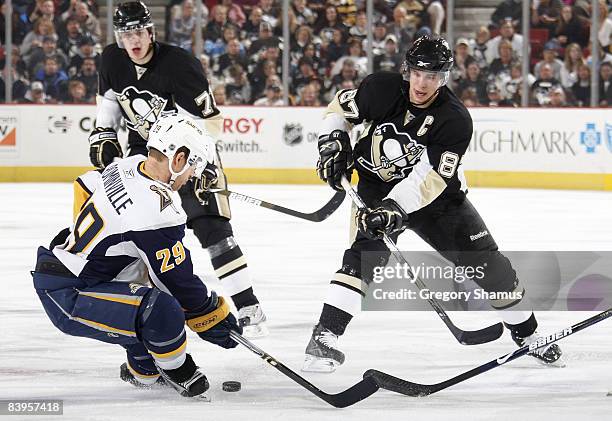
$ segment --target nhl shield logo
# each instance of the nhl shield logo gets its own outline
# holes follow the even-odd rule
[[[303,133],[302,135],[303,128],[301,124],[297,123],[289,123],[284,125],[283,132],[283,138],[285,143],[290,146],[294,146],[302,142],[303,138]]]

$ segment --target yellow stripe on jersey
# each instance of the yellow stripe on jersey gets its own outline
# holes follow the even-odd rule
[[[78,317],[74,317],[74,320],[91,327],[102,331],[114,333],[118,333],[123,335],[132,337],[136,337],[136,333],[133,331],[129,331],[116,328],[107,325],[102,323],[96,322]]]
[[[123,297],[116,294],[95,293],[87,292],[79,292],[80,295],[96,298],[102,300],[110,301],[115,302],[132,305],[135,306],[139,306],[142,300],[142,296],[135,297],[123,296]]]
[[[91,192],[83,185],[81,181],[77,178],[73,183],[73,221],[74,221],[86,202],[88,201],[91,196]]]
[[[155,357],[157,359],[168,359],[177,355],[184,352],[187,344],[187,340],[185,339],[181,346],[174,350],[166,353],[156,353],[149,350],[149,353]]]

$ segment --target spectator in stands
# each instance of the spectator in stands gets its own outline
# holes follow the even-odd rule
[[[238,39],[239,29],[229,22],[223,29],[222,34],[222,38],[218,39],[214,42],[210,40],[206,40],[204,44],[204,49],[206,53],[213,59],[217,59],[220,55],[225,53],[227,49],[227,45],[230,41],[234,39]]]
[[[342,89],[341,87],[345,81],[352,81],[356,87],[361,79],[356,63],[351,59],[346,59],[343,63],[340,72],[332,77],[329,89],[328,88],[330,99],[335,95],[338,90]]]
[[[282,88],[279,84],[274,84],[266,87],[265,92],[265,96],[258,99],[254,102],[254,106],[281,106],[285,104],[282,98]]]
[[[421,1],[417,0],[401,0],[396,4],[403,7],[406,12],[405,20],[407,25],[415,30],[423,26],[429,26],[428,17],[425,9],[425,5]]]
[[[27,33],[20,47],[22,57],[27,61],[30,54],[37,48],[42,48],[43,38],[46,36],[57,36],[53,24],[50,20],[43,18],[37,20],[33,27],[32,31]]]
[[[560,80],[561,78],[561,70],[564,64],[562,61],[557,58],[557,51],[559,47],[555,39],[547,42],[544,46],[543,55],[543,60],[539,62],[535,65],[534,70],[535,74],[540,74],[539,70],[542,65],[546,63],[552,67],[553,71],[553,78]]]
[[[312,29],[306,25],[301,25],[296,31],[294,35],[291,39],[291,43],[290,50],[293,63],[296,64],[298,59],[303,55],[303,51],[306,46],[312,43],[313,39],[312,34]]]
[[[291,9],[295,16],[298,25],[313,25],[316,19],[316,15],[307,5],[306,0],[293,0],[291,4]]]
[[[585,64],[581,64],[578,68],[578,79],[576,83],[572,86],[572,93],[578,107],[587,107],[590,105],[591,93],[591,70],[589,65]]]
[[[81,1],[77,1],[75,6],[73,15],[79,23],[82,32],[87,32],[93,37],[95,42],[99,44],[101,37],[101,31],[100,24],[97,18],[90,12],[89,7],[86,2]]]
[[[385,50],[385,44],[387,37],[386,26],[381,22],[376,22],[373,32],[373,56],[384,54]],[[362,47],[365,52],[368,48],[368,40],[364,39],[362,42]]]
[[[461,97],[464,91],[468,90],[472,90],[475,94],[478,103],[486,103],[487,99],[487,83],[485,77],[481,74],[481,70],[477,62],[473,59],[467,61],[466,70],[466,77],[459,81],[457,88],[455,90],[457,96]]]
[[[456,87],[461,80],[466,78],[466,71],[467,63],[474,60],[470,53],[469,46],[469,42],[466,38],[461,37],[457,41],[455,45],[454,58],[454,62],[453,67],[451,71],[451,75],[452,85]]]
[[[70,80],[68,83],[68,92],[66,97],[63,102],[66,103],[76,104],[80,104],[95,103],[91,99],[87,97],[86,92],[86,88],[82,81],[76,80]]]
[[[559,22],[554,33],[556,38],[562,47],[565,47],[570,44],[575,43],[579,44],[584,49],[588,43],[588,22],[574,14],[573,7],[569,5],[566,5],[562,8]]]
[[[314,32],[321,40],[324,46],[332,42],[334,31],[339,30],[342,36],[341,38],[343,43],[346,34],[348,33],[348,29],[341,21],[335,6],[329,4],[325,9],[324,15],[321,15],[314,28]]]
[[[384,71],[399,72],[402,61],[403,63],[403,58],[399,52],[397,38],[392,34],[388,34],[385,39],[385,49],[383,54],[374,57],[373,69],[375,72],[380,71]]]
[[[232,65],[239,64],[245,70],[248,66],[248,61],[245,52],[241,50],[241,45],[239,39],[233,39],[228,41],[226,53],[219,56],[213,68],[214,73],[218,77],[222,76],[227,77],[227,71]]]
[[[532,97],[534,105],[546,105],[549,100],[549,94],[552,88],[561,85],[560,81],[554,77],[553,67],[549,63],[545,63],[540,66],[539,70],[538,77],[532,86]]]
[[[66,21],[62,31],[60,31],[58,45],[66,55],[70,58],[78,53],[78,44],[83,35],[81,32],[80,26],[78,22],[75,17],[69,17]]]
[[[262,61],[258,62],[254,70],[250,75],[250,81],[252,93],[252,98],[258,98],[262,96],[265,88],[267,79],[272,76],[280,74],[278,70],[277,63],[275,60],[267,60],[263,59]]]
[[[500,28],[500,35],[497,36],[488,41],[488,44],[486,52],[488,56],[487,61],[488,63],[492,63],[494,59],[499,58],[499,46],[502,41],[507,41],[511,43],[512,49],[518,58],[522,59],[523,38],[521,34],[515,34],[513,24],[509,21],[505,21]]]
[[[502,85],[500,90],[503,97],[512,100],[516,104],[521,104],[523,79],[522,74],[522,63],[518,62],[512,65],[509,77],[501,80]],[[531,88],[536,79],[534,75],[528,73],[527,80],[528,87]]]
[[[69,16],[75,14],[77,4],[80,0],[53,0],[56,4],[60,3],[59,7],[55,8],[60,12],[62,20],[66,20]],[[81,0],[88,6],[89,10],[94,16],[98,17],[98,9],[97,0]]]
[[[191,51],[192,49],[192,36],[195,29],[196,22],[195,13],[195,6],[193,0],[183,0],[179,10],[174,9],[176,14],[171,17],[168,32],[168,42],[173,45],[178,46],[186,50]]]
[[[260,30],[260,26],[263,21],[263,10],[259,7],[253,7],[249,15],[248,19],[242,27],[242,33],[241,38],[249,42],[249,46],[253,41],[257,39]]]
[[[484,104],[489,107],[516,107],[516,105],[512,100],[504,99],[501,95],[499,87],[494,83],[489,83],[487,86],[487,98]]]
[[[276,3],[275,5],[275,0],[260,0],[258,6],[262,10],[263,14],[263,21],[269,23],[273,29],[279,25],[279,21],[281,12],[280,8]]]
[[[310,84],[303,87],[299,94],[299,100],[297,104],[298,106],[302,106],[317,107],[321,106],[321,103],[317,96],[316,88]]]
[[[248,50],[248,54],[254,61],[258,61],[261,57],[260,57],[267,48],[272,47],[279,47],[280,41],[277,37],[273,35],[272,30],[272,26],[270,23],[263,21],[260,25],[259,33],[259,37],[252,42]]]
[[[215,42],[223,38],[223,29],[226,25],[228,21],[227,16],[227,8],[220,4],[214,7],[211,12],[212,16],[212,20],[210,20],[206,26],[205,33],[205,37],[206,41]]]
[[[348,54],[348,49],[347,44],[343,42],[343,33],[338,29],[334,29],[332,38],[331,42],[326,45],[325,49],[325,53],[324,53],[326,65],[330,69],[339,58]]]
[[[356,24],[349,29],[349,36],[363,40],[367,37],[368,30],[367,21],[366,10],[359,10],[356,17]]]
[[[599,63],[609,62],[612,63],[612,54],[608,53],[600,46],[597,50],[597,52],[599,56]],[[593,50],[591,42],[589,42],[589,45],[588,50],[592,53],[585,60],[588,65],[591,66],[593,61],[592,54]]]
[[[500,28],[505,22],[510,21],[512,25],[518,28],[522,27],[522,0],[503,0],[497,7],[491,16],[491,20],[494,28]]]
[[[48,57],[56,57],[60,70],[68,70],[68,59],[65,54],[61,50],[57,48],[57,42],[54,36],[45,36],[43,39],[42,48],[35,49],[27,61],[28,71],[30,75],[36,74],[44,65],[44,60]]]
[[[220,106],[223,105],[227,105],[226,100],[225,85],[222,83],[218,83],[220,84],[215,85],[213,89],[213,95],[215,99],[215,103]]]
[[[97,62],[94,58],[90,57],[84,57],[79,70],[77,74],[72,78],[75,80],[79,80],[85,85],[86,89],[86,94],[87,98],[95,101],[96,93],[97,95],[98,85]]]
[[[599,92],[599,105],[603,107],[609,107],[612,103],[612,63],[606,62],[601,64],[600,69]]]
[[[32,23],[35,23],[38,19],[43,18],[47,19],[53,22],[55,28],[61,27],[61,19],[55,12],[55,4],[53,0],[36,0],[34,3],[34,9],[30,15],[28,20]]]
[[[515,61],[515,56],[512,44],[509,40],[502,40],[498,45],[498,53],[499,57],[494,59],[491,63],[489,69],[489,74],[492,79],[499,76],[503,73],[509,75],[511,68]]]
[[[445,13],[444,6],[441,1],[437,0],[423,0],[423,2],[426,6],[426,8],[429,20],[429,25],[431,29],[433,34],[440,35],[441,33],[442,24],[445,18]]]
[[[297,70],[295,74],[292,79],[290,92],[295,94],[301,90],[304,86],[310,84],[313,80],[318,78],[318,75],[315,70],[312,60],[304,57],[299,60]]]
[[[8,66],[4,66],[0,74],[0,103],[5,102],[6,100],[6,79],[9,71],[13,72],[11,73],[12,86],[12,102],[19,102],[23,99],[27,92],[28,88],[28,81],[21,76],[16,70],[15,67]]]
[[[607,6],[604,0],[599,0],[599,23],[598,40],[600,45],[603,50],[607,52],[611,52],[610,48],[612,33],[612,20],[609,16]]]
[[[68,77],[64,71],[60,69],[57,58],[53,57],[47,57],[44,61],[44,67],[37,72],[35,76],[35,80],[41,81],[44,86],[46,95],[47,95],[50,101],[57,102],[64,98],[66,94]]]
[[[570,43],[565,49],[565,57],[563,65],[560,72],[560,79],[562,86],[566,89],[570,89],[578,79],[577,72],[580,65],[585,63],[582,54],[582,50],[579,44],[575,43]]]
[[[553,87],[549,93],[548,103],[548,107],[559,108],[571,106],[568,104],[565,92],[561,86],[557,85],[557,86]]]
[[[13,80],[21,79],[27,82],[29,86],[29,77],[26,63],[21,57],[19,48],[17,45],[13,45],[12,48],[11,62],[11,66],[13,70],[16,74],[16,76]],[[0,69],[4,69],[6,67],[6,56],[3,54],[0,58]],[[0,49],[3,53],[4,51]]]
[[[328,4],[335,6],[339,17],[340,21],[349,28],[355,24],[357,11],[357,6],[355,0],[328,0]]]
[[[245,69],[240,64],[234,64],[228,68],[228,75],[225,79],[225,88],[228,104],[233,105],[241,105],[249,103],[251,96],[251,89]]]
[[[401,54],[404,54],[411,44],[415,33],[415,28],[409,26],[406,17],[406,11],[404,7],[398,4],[393,11],[393,21],[387,25],[387,33],[395,36],[399,43],[399,49]]]
[[[45,104],[49,102],[47,96],[45,92],[43,83],[39,81],[35,81],[31,83],[29,91],[26,93],[24,97],[20,102],[26,103],[41,104]]]
[[[71,58],[68,68],[68,74],[72,77],[78,73],[82,66],[84,59],[89,58],[93,59],[96,63],[96,67],[99,67],[100,63],[100,55],[95,49],[95,43],[92,37],[88,36],[83,36],[79,42],[79,50],[77,54]]]
[[[472,55],[481,69],[486,69],[489,64],[486,52],[488,48],[488,42],[490,39],[490,32],[486,26],[482,26],[477,30],[475,39],[470,40],[470,48],[472,52]]]
[[[537,2],[532,2],[531,9],[531,25],[535,28],[547,29],[549,33],[552,37],[558,25],[560,18],[559,18],[562,6],[561,0],[540,0]]]
[[[12,31],[11,31],[13,43],[17,45],[21,44],[28,31],[28,27],[27,22],[21,19],[20,15],[13,5],[12,21]],[[5,2],[0,5],[0,44],[4,45],[6,43],[5,36],[5,28],[6,24],[5,20],[6,2]]]
[[[364,53],[362,46],[362,42],[358,39],[350,39],[348,45],[348,55],[342,56],[336,61],[331,69],[330,75],[333,76],[339,73],[342,68],[342,64],[345,60],[350,59],[354,62],[356,69],[361,76],[365,76],[367,73],[367,58]]]
[[[318,53],[317,47],[313,44],[308,44],[303,51],[303,57],[309,58],[313,62],[313,66],[317,74],[322,78],[325,74],[326,70],[320,57]]]
[[[227,19],[233,24],[239,28],[246,22],[246,16],[242,8],[239,4],[233,2],[233,0],[221,0],[221,4],[226,7],[227,11]]]

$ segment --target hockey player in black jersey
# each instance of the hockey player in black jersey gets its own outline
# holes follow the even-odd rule
[[[222,118],[214,100],[210,87],[199,62],[192,54],[180,48],[155,41],[155,33],[150,11],[141,1],[119,3],[115,11],[113,19],[116,42],[107,46],[102,53],[99,77],[99,91],[96,126],[90,135],[90,158],[95,167],[102,169],[124,155],[115,132],[122,115],[129,130],[127,155],[146,154],[146,144],[150,128],[161,115],[177,112],[195,118],[202,127],[215,138],[220,132]],[[239,312],[239,320],[245,327],[245,336],[255,337],[266,335],[265,316],[253,291],[251,276],[244,256],[234,237],[230,222],[231,214],[227,197],[221,195],[202,193],[206,190],[199,180],[187,184],[180,192],[183,206],[188,216],[187,226],[192,229],[204,248],[208,250],[217,277],[221,280],[225,292],[231,296]],[[217,154],[216,161],[219,172],[214,188],[226,188],[226,180]]]
[[[509,260],[498,251],[497,245],[485,224],[466,196],[467,187],[461,163],[472,136],[472,121],[470,115],[459,99],[446,87],[453,62],[451,51],[445,39],[422,37],[407,51],[401,73],[379,72],[365,78],[358,89],[339,91],[329,105],[318,142],[319,155],[318,172],[320,178],[336,190],[342,189],[340,180],[356,169],[359,176],[358,191],[368,208],[355,215],[358,232],[350,248],[345,251],[341,269],[333,276],[320,317],[307,346],[303,371],[332,372],[346,357],[337,347],[338,337],[344,333],[349,322],[361,309],[361,297],[372,280],[372,273],[362,273],[362,251],[388,251],[381,237],[384,232],[396,242],[400,233],[408,227],[456,266],[486,267],[485,276],[476,282],[487,292],[524,292],[523,288]],[[491,307],[498,309],[515,342],[521,346],[537,339],[537,321],[532,311],[515,311],[525,307],[526,300],[490,300]],[[532,352],[532,356],[547,364],[561,364],[561,350],[555,343]],[[365,128],[353,149],[347,132],[351,126],[364,122]]]

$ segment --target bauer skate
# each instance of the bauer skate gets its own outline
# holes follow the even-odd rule
[[[251,339],[265,336],[269,334],[266,324],[266,316],[263,312],[259,303],[244,307],[239,310],[238,317],[239,324],[243,329],[243,336]]]
[[[564,367],[565,363],[562,357],[562,350],[556,343],[552,343],[529,352],[529,355],[537,359],[541,364],[549,366],[560,367]],[[543,337],[536,332],[525,338],[518,337],[512,334],[512,338],[516,344],[520,347],[527,345],[531,345]]]
[[[337,347],[338,339],[338,335],[325,328],[320,323],[314,327],[312,335],[305,351],[305,358],[302,371],[309,372],[314,372],[329,373],[334,372],[336,368],[344,362],[345,356]]]

